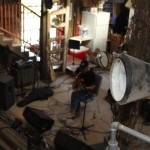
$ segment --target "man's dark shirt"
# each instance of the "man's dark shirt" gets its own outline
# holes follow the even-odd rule
[[[83,85],[87,87],[92,85],[96,84],[96,82],[95,73],[92,71],[89,71],[82,73],[78,76],[83,79]]]

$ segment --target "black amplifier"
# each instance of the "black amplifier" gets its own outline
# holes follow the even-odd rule
[[[51,129],[54,123],[54,120],[49,117],[42,112],[44,111],[35,108],[27,107],[26,107],[23,113],[23,115],[27,122],[35,128],[35,129],[41,133],[45,132]]]
[[[11,70],[11,75],[14,76],[15,82],[15,87],[18,88],[22,85],[20,84],[25,85],[29,85],[34,83],[34,70],[33,61],[16,61]]]

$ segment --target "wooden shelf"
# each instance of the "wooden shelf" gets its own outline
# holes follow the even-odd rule
[[[48,26],[47,24],[48,29],[47,30],[49,31],[47,39],[47,54],[48,54],[50,59],[53,58],[59,62],[59,65],[61,61],[62,68],[61,66],[63,72],[65,72],[66,68],[66,64],[68,49],[68,43],[67,45],[68,40],[68,36],[69,22],[70,4],[70,0],[67,0],[67,4],[64,8],[63,6],[63,4],[61,8],[48,13]],[[56,37],[52,37],[51,34],[51,28],[56,28]],[[54,21],[52,21],[53,19],[51,18],[54,18]],[[55,16],[56,18],[56,23],[55,20]],[[52,63],[51,65],[53,65]],[[63,35],[60,35],[61,34]]]

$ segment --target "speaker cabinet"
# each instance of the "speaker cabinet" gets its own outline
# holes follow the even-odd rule
[[[12,76],[6,75],[0,75],[0,93],[1,91],[0,96],[0,109],[5,110],[7,110],[14,104],[15,100],[14,85],[14,78]]]
[[[85,142],[80,141],[69,135],[65,133],[60,130],[57,132],[55,139],[54,138],[54,142],[56,150],[92,150],[92,148],[84,143]]]
[[[36,108],[26,107],[23,113],[24,118],[26,119],[28,123],[32,125],[35,129],[41,133],[42,133],[51,129],[53,125],[54,121],[54,119],[53,121],[50,117],[46,116],[42,110],[34,109]]]

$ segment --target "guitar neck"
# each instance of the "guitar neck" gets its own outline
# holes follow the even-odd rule
[[[49,55],[49,71],[51,80],[54,81],[56,80],[56,75],[54,70],[53,67],[51,59],[51,56]],[[47,46],[46,49],[49,54],[49,51],[48,47]]]

